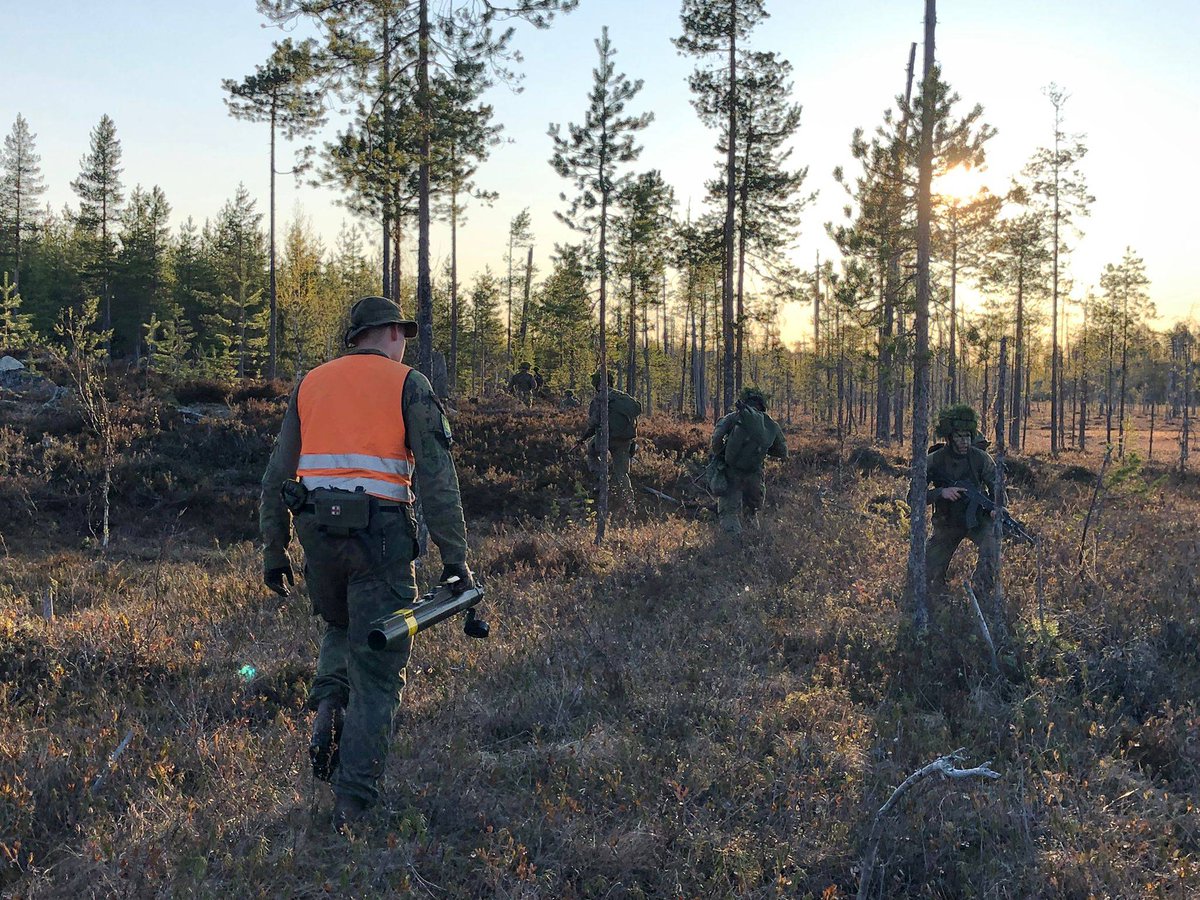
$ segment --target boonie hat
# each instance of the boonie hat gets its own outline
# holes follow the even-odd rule
[[[350,312],[350,323],[344,335],[344,341],[347,346],[351,345],[353,339],[363,332],[376,327],[393,324],[404,326],[405,337],[409,339],[417,337],[418,327],[416,321],[404,317],[398,305],[386,298],[375,296],[368,296],[356,301]]]

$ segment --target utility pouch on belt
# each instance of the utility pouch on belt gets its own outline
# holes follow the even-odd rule
[[[371,496],[362,491],[352,492],[328,489],[320,489],[309,492],[309,498],[313,505],[314,522],[321,531],[337,536],[347,536],[352,533],[366,529],[370,521]]]

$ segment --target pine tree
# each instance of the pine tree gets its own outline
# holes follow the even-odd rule
[[[118,303],[114,315],[114,343],[119,352],[132,352],[135,359],[141,359],[144,350],[142,338],[146,324],[153,313],[164,313],[168,308],[171,291],[169,205],[161,188],[155,185],[148,193],[136,186],[121,217],[120,249],[114,264],[113,282]]]
[[[1088,191],[1086,179],[1078,165],[1087,152],[1083,136],[1063,132],[1063,109],[1069,95],[1053,83],[1044,90],[1054,109],[1054,135],[1053,148],[1040,148],[1027,165],[1024,174],[1029,181],[1031,194],[1042,200],[1050,222],[1052,267],[1051,290],[1051,452],[1056,455],[1059,450],[1059,422],[1061,414],[1061,361],[1058,332],[1061,256],[1070,249],[1063,242],[1062,231],[1065,226],[1080,234],[1076,219],[1090,215],[1090,205],[1096,200]]]
[[[737,178],[738,108],[741,95],[738,77],[738,45],[760,21],[767,17],[763,0],[683,0],[681,11],[682,35],[673,41],[681,53],[703,57],[718,55],[724,61],[716,67],[724,70],[725,97],[719,105],[725,113],[723,135],[716,148],[725,152],[725,187],[724,249],[722,294],[722,334],[724,346],[723,375],[724,409],[732,408],[735,391],[735,296],[734,281]],[[694,92],[714,80],[713,69],[700,68],[689,81]]]
[[[927,453],[930,409],[929,330],[931,234],[932,205],[931,188],[935,155],[934,140],[935,110],[934,86],[936,82],[935,51],[936,0],[925,0],[925,31],[918,156],[917,211],[917,254],[915,322],[916,338],[913,387],[912,471],[909,498],[910,520],[910,547],[907,570],[908,586],[913,599],[915,624],[920,630],[928,623],[927,600],[928,585],[926,577],[927,511],[926,497],[928,489]]]
[[[123,186],[120,179],[123,170],[121,166],[122,148],[116,136],[115,122],[105,114],[90,135],[90,152],[81,160],[81,174],[70,185],[81,200],[77,223],[81,230],[93,239],[87,267],[89,285],[99,294],[101,309],[101,328],[107,332],[112,330],[112,299],[111,292],[112,268],[116,247],[114,231],[124,199]]]
[[[909,79],[905,94],[897,98],[897,112],[885,111],[884,121],[869,142],[861,128],[855,131],[851,144],[852,155],[861,164],[861,173],[851,185],[839,168],[834,173],[855,202],[857,209],[847,208],[848,226],[826,227],[844,255],[854,257],[859,265],[870,270],[879,293],[862,297],[863,301],[876,303],[877,339],[876,416],[876,438],[881,441],[903,438],[904,359],[903,318],[906,299],[911,299],[911,283],[901,276],[905,259],[915,265],[916,161],[920,158],[917,137],[909,126],[915,120],[914,109],[925,107],[925,89],[915,101],[911,97],[915,43],[910,54]],[[960,165],[979,166],[984,162],[986,144],[996,132],[982,120],[983,108],[978,104],[960,116],[955,108],[961,97],[950,89],[935,65],[935,77],[928,82],[933,120],[933,169],[936,174]]]
[[[1003,200],[983,187],[974,197],[934,196],[933,242],[936,254],[949,269],[950,280],[949,295],[949,334],[948,367],[946,387],[942,400],[947,406],[959,402],[958,337],[960,315],[957,300],[957,286],[960,273],[977,274],[984,268],[988,260],[988,250],[995,240],[998,214]]]
[[[606,448],[609,440],[607,370],[606,310],[609,267],[607,242],[611,202],[630,180],[630,174],[618,175],[618,166],[634,161],[641,153],[634,136],[652,121],[654,114],[625,115],[625,107],[642,88],[643,81],[632,82],[622,73],[616,72],[613,60],[615,53],[605,27],[596,43],[600,63],[593,71],[593,84],[583,125],[567,124],[565,135],[559,124],[551,124],[549,132],[555,151],[549,163],[560,176],[571,180],[577,192],[564,213],[555,213],[568,227],[597,238],[597,267],[599,278],[599,318],[600,426],[597,439],[600,447]],[[596,542],[603,540],[606,525],[608,481],[607,465],[602,465],[600,476]]]
[[[25,270],[21,289],[24,311],[32,315],[35,330],[44,335],[52,334],[62,310],[82,303],[86,297],[83,274],[86,267],[93,242],[64,215],[57,215],[48,209],[42,218],[36,240],[30,241],[23,250]]]
[[[278,276],[278,324],[283,342],[282,355],[292,363],[285,367],[295,377],[325,359],[327,347],[334,343],[328,333],[330,324],[340,322],[342,310],[336,300],[337,293],[325,290],[331,286],[324,273],[324,249],[307,221],[298,217],[287,230],[284,237],[283,257]]]
[[[5,137],[0,162],[3,172],[0,176],[0,237],[4,242],[0,247],[0,252],[12,255],[12,277],[15,290],[20,291],[23,241],[36,229],[39,216],[38,201],[46,190],[40,166],[40,157],[35,151],[35,137],[23,116],[18,114],[10,134]]]
[[[281,131],[287,140],[310,134],[323,124],[325,119],[321,93],[309,86],[316,73],[313,57],[315,42],[309,39],[297,45],[289,39],[274,45],[272,53],[264,66],[258,66],[253,74],[239,82],[229,79],[222,80],[222,88],[231,95],[225,99],[231,115],[244,120],[269,123],[270,198],[269,203],[269,327],[267,376],[276,378],[278,317],[277,309],[275,193],[277,132]]]
[[[157,312],[151,313],[149,321],[145,324],[145,335],[143,339],[149,359],[149,368],[175,378],[180,378],[190,374],[192,367],[188,359],[196,334],[177,307],[170,307],[165,312],[161,320]]]
[[[183,319],[195,325],[201,325],[206,315],[216,306],[215,293],[217,276],[211,246],[211,229],[207,226],[203,233],[190,216],[180,227],[171,255],[171,268],[173,275],[171,290],[171,303]],[[192,355],[198,357],[213,346],[215,339],[202,327],[192,343]]]
[[[507,293],[506,310],[506,360],[511,367],[514,360],[512,345],[514,270],[515,254],[519,246],[523,257],[526,246],[530,246],[534,240],[528,208],[525,208],[511,219],[508,232],[508,249],[505,259],[507,267],[506,289]]]
[[[4,272],[0,277],[0,351],[23,349],[31,344],[35,336],[31,323],[32,315],[21,312],[22,300],[14,282],[10,281],[8,273]]]
[[[641,318],[643,332],[648,325],[648,306],[651,295],[655,295],[666,265],[669,239],[673,236],[671,215],[675,200],[673,189],[665,182],[660,171],[653,170],[640,174],[626,184],[616,201],[620,211],[613,224],[618,256],[615,273],[624,278],[628,294],[626,324],[626,383],[629,393],[637,395],[637,340],[639,299],[644,308]],[[646,364],[644,373],[649,386],[649,372]],[[644,364],[648,350],[643,340]]]
[[[537,293],[532,314],[532,321],[536,359],[552,378],[565,370],[567,386],[577,390],[584,382],[592,340],[591,310],[585,248],[578,245],[559,246],[550,274],[541,284]]]
[[[1021,186],[1015,186],[1005,199],[1018,212],[1004,220],[996,235],[989,262],[985,268],[983,280],[986,289],[1003,290],[1013,298],[1014,350],[1011,378],[1008,425],[1010,450],[1023,450],[1024,421],[1027,413],[1022,397],[1030,368],[1031,303],[1034,299],[1045,296],[1049,291],[1049,267],[1051,257],[1046,219],[1040,209],[1028,207],[1028,194]]]
[[[468,337],[472,392],[476,396],[489,393],[489,381],[495,374],[494,369],[502,348],[504,330],[500,317],[500,286],[489,267],[477,274],[470,287],[468,299],[468,320],[470,331]],[[493,368],[489,370],[489,360]]]
[[[1154,317],[1155,311],[1147,290],[1149,283],[1143,259],[1135,255],[1132,248],[1127,247],[1121,263],[1106,265],[1101,275],[1100,285],[1105,294],[1106,305],[1111,311],[1111,318],[1120,329],[1120,380],[1118,416],[1118,457],[1124,458],[1126,434],[1126,416],[1125,412],[1128,390],[1130,328]]]
[[[779,253],[795,238],[801,213],[811,197],[800,196],[808,169],[787,169],[791,142],[800,126],[801,106],[792,100],[791,64],[774,53],[742,50],[738,60],[737,130],[735,169],[736,196],[735,223],[734,316],[734,390],[742,388],[745,309],[745,270],[748,262],[770,278],[783,262]],[[728,100],[728,73],[722,70],[698,71],[690,81],[694,95],[693,103],[703,120],[712,127],[722,127]],[[726,182],[721,179],[709,183],[709,199],[719,203],[726,195]]]
[[[460,226],[465,224],[465,201],[471,199],[490,205],[497,197],[497,193],[480,188],[474,181],[479,165],[499,142],[500,126],[492,123],[493,108],[479,99],[492,82],[488,66],[481,60],[471,58],[469,49],[460,37],[458,49],[452,49],[453,62],[448,72],[435,75],[433,92],[437,107],[434,119],[435,131],[433,140],[434,170],[442,186],[437,213],[450,223],[450,257],[447,262],[448,314],[446,321],[449,337],[446,347],[447,372],[451,381],[448,388],[450,394],[458,394],[457,382],[460,318],[458,263],[458,234]]]
[[[370,107],[390,108],[389,96],[400,73],[411,73],[415,116],[406,121],[415,126],[414,139],[403,147],[417,162],[416,196],[418,225],[417,270],[418,369],[431,375],[433,343],[430,235],[433,196],[436,191],[433,168],[436,101],[431,76],[449,60],[467,59],[488,64],[509,77],[502,63],[511,56],[509,46],[514,29],[491,30],[495,20],[522,19],[539,28],[548,27],[555,14],[573,9],[579,0],[514,0],[504,5],[486,0],[449,0],[431,5],[428,0],[405,3],[383,0],[358,3],[331,3],[326,0],[259,0],[259,10],[280,25],[304,16],[315,19],[331,37],[325,48],[325,73],[347,93],[372,94],[383,103],[371,102]],[[394,146],[395,134],[384,134],[383,148]],[[373,77],[362,79],[364,70]]]
[[[231,350],[235,356],[237,378],[245,378],[254,373],[256,365],[265,355],[269,324],[269,310],[264,302],[266,253],[264,236],[259,229],[263,215],[258,212],[244,185],[239,184],[235,196],[224,205],[218,214],[210,245],[216,272],[216,294],[221,297],[216,312],[204,325],[206,331],[210,325],[220,328],[223,320],[230,322]]]

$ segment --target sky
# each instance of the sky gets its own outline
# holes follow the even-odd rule
[[[1078,292],[1098,283],[1101,270],[1131,248],[1144,259],[1161,321],[1200,317],[1192,217],[1200,205],[1200,182],[1191,163],[1200,139],[1200,4],[1194,0],[1005,0],[942,0],[935,45],[944,76],[962,97],[962,111],[979,102],[998,134],[990,143],[983,183],[998,193],[1037,149],[1053,141],[1053,109],[1042,89],[1053,81],[1069,92],[1063,129],[1085,135],[1089,153],[1081,165],[1096,201],[1068,264]],[[91,129],[106,112],[114,119],[123,148],[126,186],[163,187],[176,220],[211,218],[243,182],[265,212],[268,195],[267,127],[228,116],[220,80],[248,75],[284,34],[264,24],[252,0],[207,0],[202,4],[165,0],[59,0],[38,4],[9,0],[0,42],[0,130],[7,133],[18,112],[31,124],[53,208],[77,205],[68,183],[78,174]],[[634,171],[658,168],[675,188],[680,214],[703,207],[704,181],[714,174],[716,135],[697,122],[685,82],[695,61],[679,56],[670,41],[680,32],[678,0],[582,0],[578,9],[543,32],[518,24],[514,44],[524,56],[520,92],[500,85],[489,95],[505,139],[479,171],[477,183],[500,194],[493,206],[472,208],[460,236],[460,270],[465,280],[484,266],[503,269],[508,222],[528,206],[536,239],[535,262],[545,272],[555,243],[573,239],[554,216],[569,185],[551,170],[548,124],[582,121],[596,58],[594,40],[607,24],[619,71],[646,83],[629,110],[655,112]],[[794,98],[804,109],[791,160],[809,169],[806,188],[819,196],[804,212],[793,258],[803,264],[836,256],[824,223],[841,220],[846,194],[831,176],[835,165],[852,169],[848,143],[856,126],[872,130],[903,85],[909,45],[923,38],[921,0],[766,0],[769,17],[751,36],[752,47],[780,52],[794,67]],[[332,189],[281,178],[277,190],[280,225],[304,214],[329,247],[349,215]],[[807,312],[799,304],[785,310],[785,338],[795,337]],[[449,250],[448,229],[435,223],[432,247],[436,264]]]

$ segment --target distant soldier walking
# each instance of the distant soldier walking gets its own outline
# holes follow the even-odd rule
[[[530,363],[522,362],[519,367],[519,371],[512,376],[509,383],[509,390],[519,401],[523,406],[532,407],[532,398],[537,385],[534,375],[530,373]]]
[[[563,410],[575,409],[581,406],[581,402],[572,389],[566,389],[560,403],[560,409]]]
[[[946,575],[955,551],[965,538],[978,547],[978,558],[974,574],[974,588],[980,596],[991,594],[994,584],[997,545],[991,517],[976,514],[975,521],[969,521],[966,484],[999,502],[1003,499],[992,497],[996,468],[992,457],[976,443],[978,435],[978,416],[973,408],[964,403],[944,408],[939,414],[936,432],[947,442],[928,455],[928,479],[931,486],[927,493],[927,502],[933,506],[933,530],[926,552],[926,573],[931,593],[945,592]]]
[[[578,443],[587,442],[588,465],[591,472],[598,477],[607,463],[606,456],[611,456],[613,473],[612,486],[615,508],[621,508],[632,503],[632,486],[629,473],[637,434],[637,420],[643,410],[640,403],[627,393],[613,388],[614,378],[610,371],[607,376],[608,385],[609,439],[607,448],[601,447],[599,434],[601,407],[601,374],[597,370],[591,378],[595,393],[590,405],[587,428]]]
[[[414,562],[417,552],[413,480],[418,471],[424,518],[443,560],[442,580],[455,576],[472,585],[458,480],[450,451],[450,427],[426,377],[402,363],[407,339],[416,335],[416,323],[403,317],[397,305],[381,297],[366,297],[354,304],[345,340],[350,352],[307,373],[293,393],[262,482],[260,526],[264,544],[264,583],[284,597],[295,580],[287,551],[293,523],[306,557],[305,573],[314,611],[326,620],[316,674],[306,705],[316,713],[310,748],[314,776],[331,781],[336,797],[333,822],[340,829],[358,819],[377,798],[411,648],[410,638],[396,650],[369,650],[366,639],[372,621],[417,598]]]
[[[757,525],[757,515],[763,504],[765,496],[764,464],[768,455],[786,461],[788,449],[782,430],[766,412],[767,399],[758,388],[748,387],[742,391],[733,411],[717,421],[710,444],[709,486],[718,499],[718,514],[721,527],[730,535],[742,534],[741,512],[744,507],[749,523]]]

